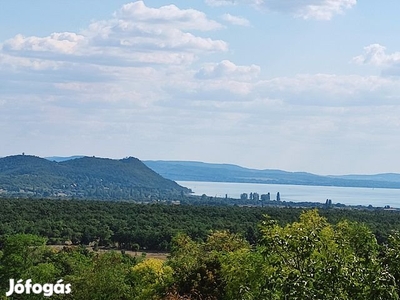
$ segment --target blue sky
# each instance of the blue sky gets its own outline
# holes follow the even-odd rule
[[[258,169],[271,168],[327,174],[400,172],[400,47],[398,13],[400,6],[398,1],[316,0],[259,0],[149,1],[74,1],[4,1],[0,10],[0,135],[2,142],[0,156],[26,153],[41,156],[91,155],[115,158],[134,156],[140,159],[187,160],[235,164]]]

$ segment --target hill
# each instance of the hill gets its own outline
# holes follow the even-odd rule
[[[159,199],[166,199],[191,192],[190,190],[179,185],[173,181],[164,178],[149,168],[138,159],[131,157],[119,160],[93,157],[82,157],[58,162],[34,156],[24,155],[18,155],[0,158],[0,194],[22,197],[69,197],[91,199],[150,199],[155,196]]]
[[[198,181],[221,182],[255,183],[274,184],[283,184],[302,185],[325,186],[358,187],[387,188],[400,188],[400,174],[355,175],[331,176],[324,176],[303,172],[290,172],[279,170],[273,170],[269,169],[261,170],[244,168],[236,165],[226,164],[215,164],[199,162],[185,161],[143,161],[146,165],[166,178],[178,181]]]

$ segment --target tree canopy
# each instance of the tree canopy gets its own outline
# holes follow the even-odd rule
[[[210,299],[234,300],[239,299],[383,299],[399,299],[400,287],[400,233],[396,231],[390,234],[386,243],[380,244],[368,226],[363,223],[345,220],[332,224],[316,210],[303,211],[296,221],[281,224],[266,214],[259,224],[260,239],[257,245],[251,244],[240,234],[223,230],[211,231],[204,240],[195,240],[183,232],[172,238],[170,255],[167,260],[134,256],[114,251],[102,253],[89,251],[84,247],[66,247],[57,251],[45,246],[47,239],[29,234],[20,234],[3,237],[1,242],[0,263],[1,294],[6,292],[9,278],[32,278],[36,283],[55,282],[61,278],[72,285],[72,293],[68,295],[55,295],[56,299]]]

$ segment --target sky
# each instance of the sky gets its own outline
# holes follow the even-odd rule
[[[375,1],[339,0],[203,0],[139,1],[49,0],[27,1],[2,1],[0,12],[0,157],[24,153],[43,157],[81,155],[115,158],[133,156],[143,160],[184,160],[235,164],[249,168],[312,172],[316,174],[370,174],[391,172],[400,173],[400,47],[398,13],[400,4],[398,0]]]

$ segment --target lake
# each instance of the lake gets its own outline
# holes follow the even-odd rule
[[[304,202],[316,202],[325,203],[326,199],[331,199],[333,204],[340,203],[348,205],[362,205],[366,206],[371,205],[375,207],[383,207],[387,205],[396,208],[400,208],[400,189],[369,188],[347,187],[317,186],[286,185],[247,183],[206,182],[188,181],[177,181],[177,183],[191,189],[195,195],[200,195],[205,194],[209,196],[225,197],[226,193],[229,198],[240,198],[240,194],[245,193],[249,194],[254,191],[260,195],[270,193],[271,200],[275,200],[277,192],[279,192],[281,201]]]

